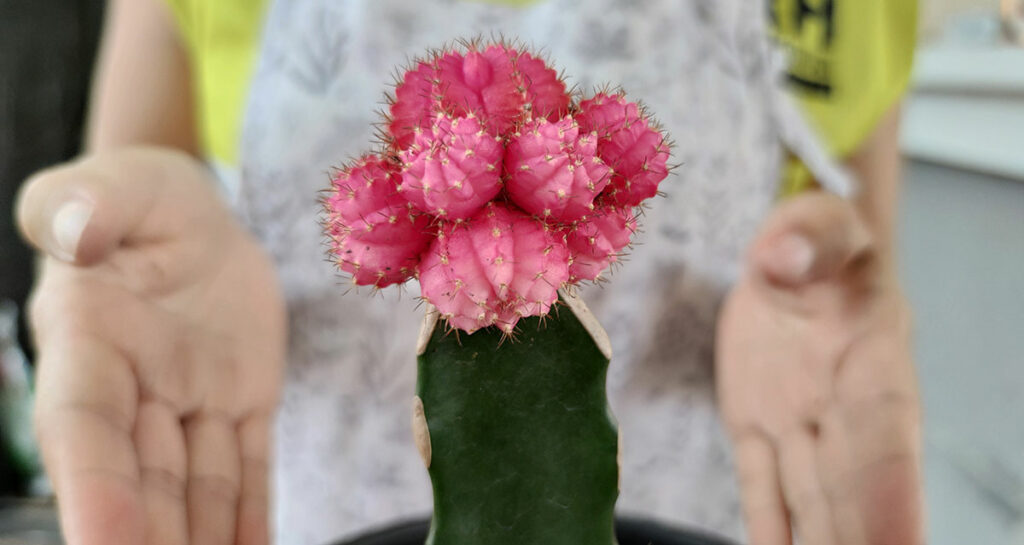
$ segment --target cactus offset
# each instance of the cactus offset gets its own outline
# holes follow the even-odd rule
[[[596,280],[602,272],[612,263],[617,261],[620,254],[628,246],[633,235],[637,228],[635,216],[631,209],[607,206],[599,209],[585,220],[566,229],[566,239],[571,258],[569,270],[570,276],[569,283],[575,283],[582,280]]]
[[[501,191],[501,164],[504,151],[500,141],[486,131],[473,113],[461,118],[438,114],[428,132],[417,131],[413,144],[401,153],[404,168],[400,189],[408,200],[421,210],[444,219],[454,220],[468,218],[480,210]]]
[[[492,203],[476,216],[465,222],[451,226],[439,236],[424,257],[419,271],[422,295],[434,304],[450,325],[469,333],[496,324],[504,333],[511,333],[520,317],[545,315],[557,298],[557,291],[568,279],[568,251],[562,239],[542,222],[505,205]]]
[[[476,43],[468,43],[465,53],[451,50],[440,51],[417,63],[415,68],[406,73],[396,87],[388,125],[395,147],[401,151],[414,143],[416,129],[428,130],[436,113],[444,113],[459,116],[475,113],[483,119],[488,132],[494,135],[506,135],[517,125],[532,115],[547,116],[555,120],[568,113],[570,102],[564,83],[552,69],[535,57],[504,44],[494,44],[481,49]]]
[[[581,102],[576,117],[582,131],[588,132],[593,131],[598,134],[598,155],[615,170],[610,183],[604,194],[608,201],[617,206],[639,206],[643,201],[656,195],[659,183],[668,175],[669,147],[664,136],[643,113],[636,103],[627,101],[622,94],[600,93]]]
[[[554,122],[542,118],[526,123],[512,136],[505,156],[506,170],[508,176],[507,191],[513,202],[529,213],[557,222],[573,222],[593,212],[593,201],[609,182],[611,170],[597,155],[597,133],[581,133],[578,126],[570,116]]]
[[[340,269],[351,274],[357,284],[380,287],[403,282],[414,276],[421,254],[429,244],[428,219],[416,211],[398,192],[397,173],[392,166],[374,156],[366,156],[337,173],[333,180],[331,192],[324,202],[326,210],[328,232],[331,237],[331,247]]]

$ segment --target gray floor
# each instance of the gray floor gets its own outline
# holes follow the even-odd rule
[[[904,282],[916,312],[917,359],[926,413],[926,477],[932,545],[1024,545],[1024,333],[1024,182],[1004,180],[913,162],[908,167],[902,213],[902,247]]]

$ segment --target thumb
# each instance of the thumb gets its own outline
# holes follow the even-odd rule
[[[186,171],[200,171],[193,161],[179,153],[150,149],[139,149],[96,155],[40,172],[26,181],[19,194],[16,206],[17,223],[24,237],[42,252],[65,262],[87,265],[100,261],[113,249],[126,242],[144,235],[141,231],[152,217],[159,201],[180,192],[183,178],[198,178]],[[181,220],[162,224],[162,232],[149,235],[164,234],[181,224]]]
[[[749,261],[752,272],[776,285],[792,287],[808,284],[837,274],[846,266],[869,252],[872,245],[870,232],[851,203],[831,193],[813,192],[792,198],[780,204],[766,222],[753,244]]]

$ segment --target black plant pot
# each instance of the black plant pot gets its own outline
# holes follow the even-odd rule
[[[677,529],[635,518],[619,518],[617,522],[616,529],[619,545],[735,545],[735,543],[709,534],[691,530]],[[350,541],[337,543],[334,545],[423,545],[429,529],[429,521],[413,521],[362,536]]]

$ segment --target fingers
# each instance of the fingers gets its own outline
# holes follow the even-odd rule
[[[782,203],[769,218],[753,244],[750,257],[750,266],[755,274],[778,286],[798,286],[831,276],[867,252],[871,247],[871,235],[852,204],[835,195],[823,192],[815,192],[795,197]]]
[[[117,351],[90,338],[67,336],[43,347],[38,360],[37,393],[35,416],[36,431],[49,475],[60,498],[59,508],[62,525],[69,545],[137,545],[144,542],[145,524],[137,461],[131,435],[135,412],[135,391],[132,373],[127,363]]]
[[[902,456],[879,460],[858,472],[861,479],[861,491],[859,504],[855,506],[863,515],[863,524],[867,545],[900,545],[907,544],[916,545],[924,543],[923,516],[921,509],[922,500],[920,496],[921,485],[917,460],[909,456]]]
[[[906,337],[901,335],[872,337],[860,343],[848,353],[848,361],[842,365],[840,387],[837,391],[841,402],[831,414],[846,443],[843,449],[847,462],[836,485],[853,492],[848,499],[851,508],[861,513],[865,542],[871,545],[919,544],[924,542],[924,524],[921,467],[921,419],[918,393]],[[890,318],[895,325],[884,323],[883,327],[896,330],[907,327],[907,316],[900,316],[898,307]]]
[[[917,420],[915,404],[900,396],[884,396],[867,402],[852,404],[836,411],[837,426],[842,432],[847,444],[844,453],[846,463],[842,470],[833,471],[836,477],[829,485],[844,509],[860,513],[858,522],[866,544],[874,545],[923,544],[923,521]]]
[[[134,433],[134,438],[139,460],[141,485],[146,511],[147,545],[188,545],[188,517],[185,507],[186,467],[187,463],[184,440],[180,420],[173,410],[165,404],[147,400],[140,405]]]
[[[188,473],[187,494],[190,541],[191,545],[232,545],[235,540],[241,483],[240,452],[236,431],[231,421],[222,415],[201,414],[186,422],[185,428],[188,456]]]
[[[752,433],[737,437],[735,444],[737,468],[740,482],[745,521],[751,541],[751,545],[791,545],[791,535],[788,512],[785,505],[778,476],[778,466],[774,449],[767,439]]]
[[[839,538],[828,499],[820,479],[815,440],[807,430],[793,430],[785,440],[779,442],[779,470],[784,496],[791,513],[796,532],[802,543],[809,545],[839,545],[844,543]]]
[[[239,438],[241,449],[241,496],[239,501],[236,543],[240,545],[266,545],[270,544],[269,531],[269,469],[270,435],[270,416],[265,414],[259,414],[251,417],[243,421],[239,428]]]
[[[866,539],[864,517],[856,499],[859,486],[858,477],[851,469],[853,464],[851,459],[854,448],[840,410],[832,408],[821,415],[820,428],[817,444],[817,470],[824,493],[828,499],[836,531],[842,537],[841,545],[870,545]]]
[[[16,208],[17,222],[25,238],[42,251],[62,261],[87,265],[99,261],[113,248],[132,239],[158,238],[188,225],[188,216],[195,216],[195,208],[202,205],[205,199],[196,197],[197,180],[202,178],[200,169],[183,156],[166,151],[146,150],[133,150],[96,156],[41,172],[27,181],[20,192]]]

